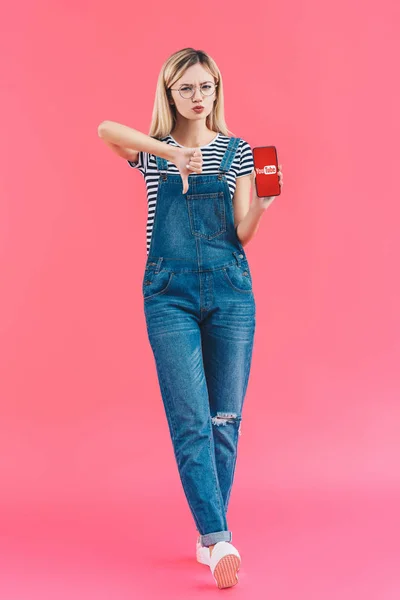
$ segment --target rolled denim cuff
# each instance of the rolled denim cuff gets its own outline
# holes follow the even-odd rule
[[[200,541],[203,546],[208,546],[216,544],[217,542],[224,541],[231,542],[232,538],[232,531],[221,531],[217,532],[209,533],[204,535],[200,535]]]

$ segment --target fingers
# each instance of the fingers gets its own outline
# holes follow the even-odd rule
[[[203,170],[202,169],[203,159],[201,155],[199,156],[195,156],[193,155],[197,152],[195,150],[189,162],[190,163],[185,166],[190,170],[199,173]]]
[[[282,168],[282,164],[279,164],[278,167],[278,171],[279,183],[281,187],[283,184],[283,177]]]
[[[195,172],[200,173],[202,172],[202,166],[200,165],[193,165],[189,164],[185,166],[190,170]]]

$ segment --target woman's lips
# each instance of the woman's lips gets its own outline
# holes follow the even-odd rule
[[[202,112],[204,109],[204,107],[194,107],[192,110],[196,112]]]

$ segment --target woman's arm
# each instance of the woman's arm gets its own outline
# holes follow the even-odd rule
[[[252,203],[246,215],[239,223],[236,228],[237,235],[242,245],[245,246],[255,235],[258,229],[260,222],[261,218],[264,214],[265,210],[255,203]]]
[[[179,149],[169,144],[163,142],[130,127],[116,122],[105,120],[98,127],[98,134],[100,138],[120,156],[136,163],[138,151],[143,151],[166,159],[172,162],[175,162]]]
[[[119,155],[133,162],[137,162],[139,151],[143,151],[165,159],[175,164],[182,178],[183,190],[184,195],[188,190],[188,175],[191,173],[201,173],[203,160],[201,150],[197,148],[176,147],[167,143],[163,142],[130,127],[111,121],[103,121],[98,127],[98,136]]]
[[[254,170],[251,174],[236,178],[236,187],[233,199],[234,213],[234,219],[236,232],[241,244],[244,246],[253,238],[257,231],[260,223],[261,218],[265,211],[253,200],[250,204],[250,191],[254,191],[252,183],[254,176]]]
[[[265,197],[258,197],[255,182],[255,172],[253,168],[252,174],[237,178],[237,184],[234,196],[234,207],[236,230],[237,235],[240,241],[243,246],[249,242],[257,232],[262,216],[277,196]],[[278,165],[278,175],[280,188],[283,184],[283,180],[282,165]],[[250,188],[252,191],[252,199],[249,205]]]
[[[139,151],[120,146],[107,140],[102,138],[105,144],[109,147],[119,156],[127,160],[134,162],[138,162]]]

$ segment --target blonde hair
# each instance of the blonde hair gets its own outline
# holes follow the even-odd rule
[[[176,107],[169,102],[172,96],[169,89],[183,74],[188,67],[199,63],[210,72],[218,86],[215,90],[216,99],[213,104],[213,110],[206,118],[206,125],[208,129],[229,136],[234,134],[228,130],[224,116],[224,100],[222,76],[214,60],[205,52],[189,47],[180,50],[171,55],[164,63],[158,77],[149,135],[160,140],[170,134],[176,123]]]

